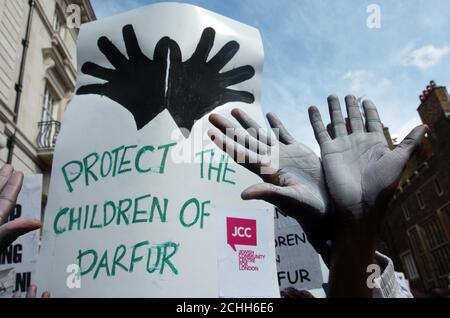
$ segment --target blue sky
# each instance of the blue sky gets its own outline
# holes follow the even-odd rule
[[[394,137],[403,138],[420,120],[416,110],[420,103],[418,97],[430,80],[435,80],[437,84],[450,87],[450,3],[446,0],[349,0],[343,1],[321,0],[191,0],[182,2],[194,4],[258,28],[262,35],[265,51],[262,97],[263,111],[275,111],[296,138],[318,151],[308,120],[307,107],[314,104],[322,111],[324,119],[328,120],[326,98],[330,93],[338,94],[342,99],[347,93],[372,99],[378,107],[384,124],[389,127]],[[114,15],[143,5],[161,1],[141,0],[91,0],[98,18]],[[381,29],[371,29],[366,26],[368,4],[378,4],[381,10]]]

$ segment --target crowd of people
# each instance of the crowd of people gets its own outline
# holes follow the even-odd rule
[[[427,131],[427,125],[417,126],[394,150],[389,148],[383,130],[383,126],[374,103],[367,100],[363,102],[364,119],[356,98],[350,95],[345,98],[347,117],[343,116],[338,96],[329,96],[328,101],[331,124],[327,129],[317,108],[313,106],[309,108],[309,118],[321,151],[321,158],[305,145],[295,140],[275,114],[270,113],[266,116],[270,125],[276,131],[277,141],[264,132],[255,121],[241,109],[233,109],[232,115],[240,125],[235,124],[219,114],[210,115],[209,120],[216,127],[207,132],[213,141],[244,167],[261,177],[262,183],[256,184],[243,191],[242,200],[264,200],[277,207],[284,213],[298,221],[314,248],[322,257],[330,270],[329,279],[325,291],[328,297],[411,297],[410,293],[396,281],[392,260],[376,251],[376,242],[381,231],[388,203],[393,195],[403,171],[411,155],[420,144]],[[0,251],[4,250],[19,236],[40,228],[40,221],[21,219],[7,222],[9,215],[13,209],[22,185],[23,174],[14,170],[11,165],[5,165],[0,170]],[[274,147],[278,147],[279,167],[272,169],[265,158]],[[368,268],[372,265],[380,266],[381,274],[373,283],[368,281]],[[310,297],[308,293],[290,289],[282,292],[282,297]],[[37,287],[33,285],[28,292],[27,297],[36,297]],[[234,139],[229,136],[229,131],[246,137]],[[43,292],[42,297],[50,297],[50,292]],[[245,158],[242,163],[238,158]]]

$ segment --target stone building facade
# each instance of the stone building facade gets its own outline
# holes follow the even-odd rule
[[[90,0],[0,0],[0,164],[11,163],[26,174],[44,174],[44,204],[48,187],[54,146],[64,111],[74,93],[76,78],[76,44],[79,25],[66,23],[69,17],[82,23],[88,22],[96,19]]]

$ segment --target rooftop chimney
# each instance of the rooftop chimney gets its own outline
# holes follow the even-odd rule
[[[426,86],[426,91],[425,89],[419,97],[419,98],[421,102],[425,101],[425,100],[431,92],[436,86],[436,85],[435,81],[432,80],[428,83],[430,84]]]

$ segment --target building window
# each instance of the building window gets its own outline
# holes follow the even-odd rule
[[[433,257],[434,262],[439,274],[445,276],[450,274],[450,247],[447,241],[445,233],[440,223],[438,218],[433,218],[423,224],[423,228],[425,232],[430,251]]]
[[[56,140],[60,130],[60,123],[54,118],[57,102],[56,104],[56,99],[49,86],[47,85],[44,93],[43,104],[43,108],[41,118],[41,120],[38,124],[39,129],[38,134],[36,141],[38,149],[44,149],[46,150],[55,148]]]
[[[434,260],[437,270],[440,276],[443,276],[443,278],[450,276],[450,247],[449,245],[445,245],[432,251],[433,260]]]
[[[422,194],[421,191],[418,191],[416,194],[417,199],[420,209],[424,209],[425,207],[425,202]]]
[[[63,21],[64,21],[58,11],[58,8],[57,8],[54,15],[53,27],[55,32],[59,34],[62,39],[64,39],[65,25]]]
[[[417,225],[407,230],[407,233],[410,241],[410,245],[412,248],[414,259],[416,262],[417,267],[420,271],[422,280],[424,282],[433,278],[431,277],[432,271],[431,266],[429,259],[426,254],[426,250],[425,243],[422,238],[425,236],[423,229]]]
[[[446,237],[443,230],[441,225],[437,218],[431,218],[431,219],[423,224],[423,228],[425,232],[427,241],[430,248],[431,249],[437,248],[438,247],[444,243],[446,243]]]
[[[443,189],[438,179],[436,177],[434,180],[434,184],[436,192],[438,196],[442,196],[444,193]]]
[[[420,255],[424,253],[424,250],[421,239],[419,235],[417,227],[414,227],[409,230],[408,231],[408,235],[413,249],[416,254]]]
[[[407,204],[403,204],[402,207],[403,214],[406,221],[409,221],[410,219],[410,214],[408,209],[406,205]]]
[[[407,252],[402,256],[402,260],[403,266],[406,272],[408,279],[413,280],[419,278],[419,274],[417,268],[414,258],[411,252]]]
[[[46,85],[43,102],[43,109],[41,119],[42,122],[49,122],[54,120],[53,115],[54,117],[54,112],[55,100],[54,96],[51,90],[48,85]]]

